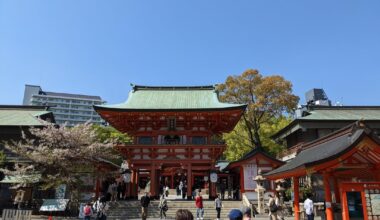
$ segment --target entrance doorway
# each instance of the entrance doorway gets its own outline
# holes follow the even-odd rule
[[[354,191],[350,192],[346,192],[348,209],[349,217],[350,220],[362,220],[364,219],[363,208],[363,202],[361,196],[361,192],[357,191]]]
[[[346,182],[340,184],[341,194],[342,210],[343,220],[367,220],[380,219],[380,182]]]

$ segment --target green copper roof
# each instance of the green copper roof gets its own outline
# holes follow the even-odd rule
[[[0,126],[39,126],[43,125],[41,121],[39,119],[38,121],[38,116],[44,115],[46,114],[50,114],[51,112],[44,109],[39,109],[31,107],[32,108],[22,107],[16,107],[12,108],[8,107],[4,107],[4,108],[0,106]]]
[[[127,110],[174,110],[185,109],[189,110],[206,109],[214,109],[237,108],[243,108],[247,105],[223,103],[219,102],[218,95],[214,86],[184,87],[157,87],[137,86],[133,86],[133,90],[129,94],[127,101],[124,103],[112,105],[105,105],[95,106],[95,108]]]
[[[380,121],[380,106],[310,106],[308,110],[306,111],[306,115],[302,117],[294,119],[291,123],[282,129],[272,136],[272,138],[276,139],[279,137],[284,138],[283,134],[287,136],[301,128],[300,124],[310,122],[325,122],[329,121],[334,122],[334,121],[339,122],[345,121],[349,122],[352,121],[352,122],[360,120],[369,121]]]
[[[319,108],[309,111],[310,115],[300,118],[302,120],[362,120],[380,120],[380,107],[361,107],[363,108],[357,107],[332,107],[328,108]]]

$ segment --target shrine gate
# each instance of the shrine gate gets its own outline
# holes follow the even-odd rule
[[[218,94],[214,86],[169,87],[133,86],[127,101],[122,104],[94,106],[99,115],[119,131],[129,134],[133,137],[133,144],[116,146],[118,150],[128,162],[131,172],[131,183],[128,188],[127,195],[132,198],[138,198],[138,186],[143,187],[148,184],[151,196],[158,197],[163,185],[173,188],[181,181],[187,185],[187,198],[191,198],[193,187],[203,187],[207,183],[210,193],[210,198],[216,197],[215,183],[206,180],[215,169],[216,162],[223,152],[226,146],[221,138],[222,133],[230,132],[235,126],[244,112],[247,105],[223,103],[219,102]]]

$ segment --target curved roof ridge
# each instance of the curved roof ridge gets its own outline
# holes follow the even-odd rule
[[[196,86],[151,86],[137,85],[131,84],[133,91],[142,90],[216,90],[216,89],[215,85]]]

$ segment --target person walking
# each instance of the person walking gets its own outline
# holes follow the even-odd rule
[[[197,220],[203,220],[204,211],[203,206],[203,199],[200,192],[199,191],[195,199],[195,204],[197,209],[196,210],[196,216]]]
[[[187,184],[184,184],[183,188],[182,189],[182,199],[185,199],[187,194]]]
[[[119,182],[118,181],[117,190],[117,200],[121,200],[123,196],[122,189],[122,185],[123,181]]]
[[[216,199],[215,200],[215,208],[217,212],[217,220],[220,220],[220,216],[222,205],[221,195],[219,194],[218,194]]]
[[[269,199],[268,203],[269,211],[269,215],[271,220],[277,220],[277,215],[278,207],[276,203],[275,199],[272,194],[269,194]]]
[[[83,208],[84,220],[90,220],[92,215],[93,215],[93,211],[91,205],[91,204],[89,201]]]
[[[275,194],[275,198],[274,196],[276,207],[277,205],[277,219],[283,220],[285,219],[283,211],[283,204],[281,200],[280,201],[280,196],[278,192],[276,193]]]
[[[163,193],[160,198],[159,206],[160,210],[160,219],[163,219],[163,215],[165,220],[166,218],[166,211],[168,210],[167,199],[166,201],[165,196]]]
[[[107,200],[106,197],[102,197],[95,203],[96,211],[97,211],[96,220],[106,220],[107,218],[107,212],[109,208],[109,206],[106,200]]]
[[[141,201],[139,202],[141,202],[142,212],[142,220],[146,220],[148,215],[148,207],[150,203],[150,199],[149,194],[148,192],[145,192],[145,195],[141,197]]]
[[[117,200],[117,185],[116,181],[112,181],[114,182],[110,185],[111,189],[111,201],[114,202]]]
[[[183,192],[183,187],[184,185],[182,179],[179,183],[179,187],[178,185],[179,190],[179,194],[181,197],[183,193],[182,190]]]
[[[307,219],[310,220],[314,220],[314,213],[313,202],[311,198],[311,194],[309,194],[308,193],[307,198],[304,202],[304,209],[307,216]]]

